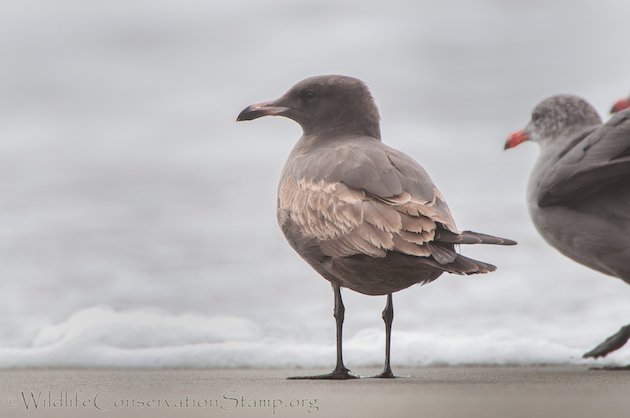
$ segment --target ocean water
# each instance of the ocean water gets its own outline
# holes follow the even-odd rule
[[[630,90],[630,55],[626,53],[629,5],[626,1],[578,2],[464,2],[346,1],[292,2],[287,0],[214,2],[117,0],[90,4],[74,0],[32,1],[0,4],[0,186],[0,367],[58,366],[229,367],[333,366],[334,330],[331,287],[295,255],[283,239],[275,220],[276,185],[283,162],[301,131],[288,119],[270,118],[235,124],[235,116],[248,104],[277,97],[303,77],[339,72],[366,80],[381,110],[383,141],[412,155],[426,168],[447,199],[459,226],[519,240],[519,247],[465,246],[462,253],[499,265],[499,271],[485,276],[444,276],[430,285],[413,287],[394,295],[393,365],[583,363],[580,355],[630,321],[630,286],[576,264],[550,248],[535,232],[525,208],[525,185],[538,151],[533,143],[503,153],[504,138],[527,122],[532,107],[543,98],[563,92],[584,96],[606,117],[610,104]],[[348,367],[382,364],[384,340],[381,314],[385,299],[346,292],[345,356]],[[630,363],[629,346],[596,363]]]

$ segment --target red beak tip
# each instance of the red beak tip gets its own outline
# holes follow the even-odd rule
[[[516,147],[517,146],[526,141],[529,139],[528,134],[523,130],[518,130],[520,131],[513,132],[508,138],[505,144],[504,149],[505,150]]]
[[[611,113],[616,113],[624,110],[630,108],[630,98],[625,98],[627,99],[621,99],[616,102],[613,106],[611,110]]]

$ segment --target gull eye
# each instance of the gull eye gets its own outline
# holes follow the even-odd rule
[[[308,90],[303,93],[303,99],[308,102],[312,101],[315,97],[315,95],[314,91],[310,90]]]
[[[535,123],[537,123],[542,117],[542,113],[540,112],[533,112],[531,118],[531,120]]]

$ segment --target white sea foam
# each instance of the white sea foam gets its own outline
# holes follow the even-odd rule
[[[80,310],[62,323],[45,327],[40,331],[31,347],[15,349],[0,349],[0,367],[176,367],[193,368],[274,367],[331,367],[335,354],[335,346],[332,337],[326,343],[302,342],[263,335],[259,326],[251,320],[232,317],[206,317],[195,314],[173,315],[161,310],[134,310],[118,311],[102,306]],[[476,334],[455,335],[451,333],[426,333],[403,331],[393,331],[393,358],[396,365],[416,366],[431,365],[481,365],[582,363],[579,348],[548,341],[541,337],[517,335],[508,329]],[[383,358],[383,331],[379,329],[364,329],[346,339],[344,350],[348,365],[353,367],[381,365]],[[630,353],[625,353],[604,364],[630,361]]]

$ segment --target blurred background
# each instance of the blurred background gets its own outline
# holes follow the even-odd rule
[[[464,254],[499,265],[498,272],[485,276],[445,276],[425,287],[414,286],[395,295],[393,365],[579,363],[581,354],[630,321],[630,286],[572,262],[547,245],[533,229],[525,205],[526,182],[539,150],[531,143],[506,153],[502,149],[507,134],[524,126],[534,105],[550,95],[572,92],[589,100],[606,120],[611,103],[630,92],[630,55],[628,51],[630,3],[625,0],[581,1],[350,1],[346,0],[292,1],[112,0],[105,2],[23,0],[0,3],[0,366],[155,366],[218,367],[333,366],[334,328],[331,287],[304,263],[285,242],[275,220],[276,187],[283,162],[302,132],[293,121],[274,117],[236,125],[235,116],[248,104],[278,97],[299,80],[317,74],[338,73],[359,77],[369,85],[381,111],[383,141],[418,159],[447,198],[459,227],[508,237],[520,241],[518,248],[464,247]],[[380,314],[386,299],[345,292],[347,366],[381,365],[384,339]],[[629,346],[604,362],[629,362]]]

